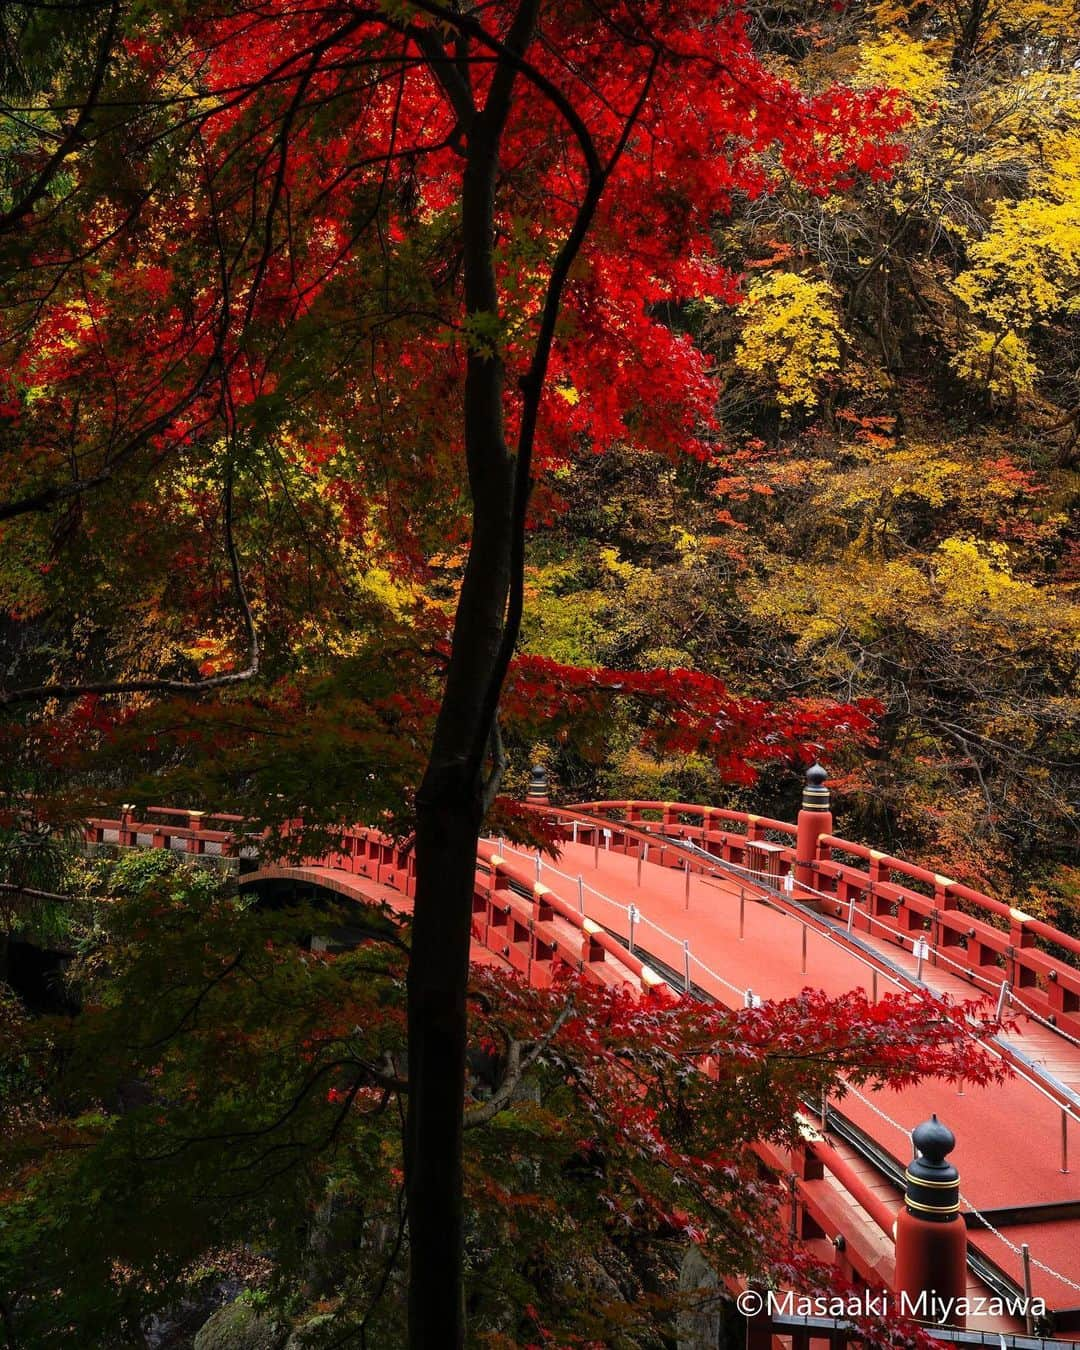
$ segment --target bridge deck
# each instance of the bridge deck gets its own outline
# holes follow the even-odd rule
[[[635,932],[637,949],[681,973],[685,968],[684,939],[689,939],[691,980],[729,1007],[742,1005],[740,991],[748,987],[765,998],[784,998],[809,985],[836,995],[859,986],[872,996],[875,982],[870,964],[860,958],[839,927],[834,942],[810,928],[806,936],[806,971],[802,965],[803,925],[798,918],[754,902],[763,892],[731,876],[690,876],[650,861],[640,862],[627,854],[566,842],[556,865],[542,865],[543,882],[570,895],[576,890],[576,877],[583,877],[585,913],[623,938],[630,937],[626,905],[633,904],[642,915]],[[907,1136],[877,1112],[910,1128],[936,1110],[957,1134],[956,1161],[967,1206],[991,1214],[995,1228],[1008,1228],[1009,1243],[1029,1242],[1033,1256],[1080,1286],[1080,1181],[1075,1171],[1062,1172],[1062,1107],[1024,1077],[1014,1077],[1001,1086],[962,1089],[934,1080],[902,1091],[889,1090],[844,1098],[839,1110],[902,1165],[911,1158]],[[1006,1042],[1067,1090],[1080,1091],[1080,1047],[1022,1014]],[[915,959],[889,941],[857,935],[866,959],[881,962],[876,982],[878,997],[898,989],[885,973],[886,963],[915,979]],[[1021,1256],[989,1231],[974,1229],[969,1240],[997,1266],[1022,1286]],[[1080,1290],[1036,1267],[1032,1272],[1033,1293],[1058,1310],[1080,1307]],[[922,980],[934,990],[960,1000],[979,997],[967,980],[926,964]],[[867,1165],[874,1187],[892,1203],[898,1196],[896,1188]],[[740,937],[740,889],[746,897]],[[1039,1223],[1039,1206],[1054,1206]],[[1080,1130],[1073,1148],[1080,1162]]]

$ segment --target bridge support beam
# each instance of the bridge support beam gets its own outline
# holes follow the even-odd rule
[[[833,823],[829,791],[825,785],[826,771],[816,763],[807,770],[802,805],[797,821],[795,881],[805,887],[813,887],[817,879],[813,866],[818,854],[818,842],[821,836],[832,833]]]

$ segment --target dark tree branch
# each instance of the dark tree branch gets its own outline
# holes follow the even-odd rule
[[[507,1067],[501,1083],[489,1099],[464,1111],[464,1129],[474,1128],[489,1122],[510,1103],[516,1090],[524,1075],[552,1041],[573,1010],[573,1000],[568,1000],[547,1032],[533,1044],[510,1039],[507,1054]]]

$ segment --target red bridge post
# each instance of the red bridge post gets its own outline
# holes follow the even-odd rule
[[[820,764],[816,763],[807,770],[801,809],[797,819],[795,881],[805,887],[813,887],[816,879],[813,865],[817,858],[819,837],[832,833],[833,825],[829,790],[825,785],[827,774]]]
[[[960,1212],[958,1169],[944,1160],[955,1146],[955,1135],[934,1115],[914,1129],[911,1137],[917,1154],[905,1171],[905,1202],[896,1219],[895,1272],[895,1292],[904,1299],[897,1311],[914,1319],[937,1323],[953,1300],[962,1300],[966,1292],[967,1230]],[[948,1316],[950,1325],[964,1326],[965,1318],[957,1309],[964,1305],[952,1303]]]

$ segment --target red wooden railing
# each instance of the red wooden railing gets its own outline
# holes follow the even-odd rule
[[[795,882],[792,894],[849,923],[850,928],[910,947],[925,938],[929,963],[954,971],[984,991],[996,995],[1005,981],[1016,1003],[1073,1035],[1080,1037],[1080,940],[1001,901],[905,860],[827,833],[818,837],[813,858],[797,858],[795,824],[755,814],[693,804],[627,800],[583,803],[567,809],[544,808],[567,836],[598,843],[601,829],[613,831],[603,846],[640,856],[648,833],[689,842],[719,861],[742,869],[761,882],[779,885],[803,862],[815,880],[813,886]],[[141,820],[127,807],[117,817],[87,822],[87,842],[171,848],[190,855],[229,858],[257,854],[261,838],[242,829],[242,817],[150,806]],[[319,861],[346,872],[360,870],[413,894],[413,855],[382,836],[360,829],[345,831],[342,850]],[[511,963],[519,968],[527,942],[514,904],[502,919],[482,917],[477,909],[477,923],[496,940],[495,928],[506,928]],[[566,922],[583,924],[583,916],[566,900],[554,895],[547,905],[568,910]],[[682,866],[689,860],[653,849],[652,860]],[[503,860],[506,878],[533,887]],[[617,944],[605,934],[598,944]]]
[[[600,984],[631,985],[648,997],[672,997],[666,981],[563,896],[531,877],[527,870],[499,856],[492,846],[483,846],[478,854],[473,901],[472,929],[475,940],[511,965],[534,987],[549,987],[560,964],[585,974]],[[263,836],[236,828],[245,822],[240,816],[150,806],[140,820],[131,808],[124,808],[117,818],[94,818],[85,824],[86,843],[168,849],[194,857],[234,858],[257,855]],[[368,879],[401,892],[409,900],[415,895],[415,854],[410,848],[375,830],[357,826],[342,831],[341,848],[304,862],[301,869],[322,868]]]
[[[750,872],[766,883],[779,883],[804,863],[815,879],[812,886],[794,882],[795,897],[815,903],[824,913],[849,920],[851,928],[911,947],[922,937],[928,942],[928,961],[968,979],[986,993],[997,994],[1004,981],[1018,1004],[1072,1035],[1080,1037],[1080,969],[1072,958],[1080,958],[1080,940],[1001,901],[905,860],[830,834],[819,835],[813,857],[799,859],[796,848],[797,825],[767,817],[699,805],[650,801],[613,801],[576,804],[569,814],[602,818],[609,828],[624,822],[632,831],[604,841],[620,851],[639,852],[641,831],[685,840],[721,861]],[[578,837],[593,838],[584,823],[578,827]],[[672,866],[683,862],[668,854]]]

